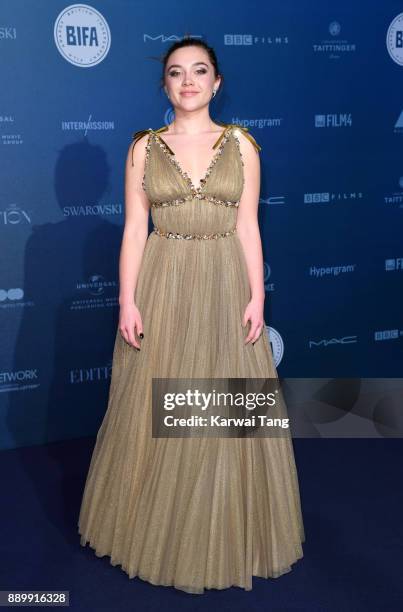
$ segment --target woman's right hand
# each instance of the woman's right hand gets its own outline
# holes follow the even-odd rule
[[[119,321],[119,331],[124,340],[130,345],[140,350],[140,344],[135,335],[135,331],[139,337],[143,337],[143,329],[140,311],[134,302],[120,306]]]

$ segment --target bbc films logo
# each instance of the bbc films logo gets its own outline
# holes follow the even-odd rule
[[[403,13],[399,13],[392,21],[388,29],[386,39],[386,43],[387,49],[391,58],[399,65],[403,66]]]
[[[65,8],[58,16],[55,22],[54,31],[54,37],[56,45],[60,53],[67,61],[76,66],[83,68],[90,68],[95,66],[104,60],[109,51],[111,43],[111,36],[109,27],[107,22],[101,13],[92,7],[84,4],[76,4]]]

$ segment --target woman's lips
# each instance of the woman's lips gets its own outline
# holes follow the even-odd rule
[[[181,95],[186,97],[190,97],[198,94],[198,92],[182,92]]]

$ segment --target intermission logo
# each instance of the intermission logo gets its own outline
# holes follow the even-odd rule
[[[403,13],[401,13],[394,18],[389,26],[387,33],[386,39],[386,43],[387,49],[392,60],[398,64],[398,65],[403,66]]]
[[[265,261],[263,262],[264,270],[264,287],[266,292],[273,292],[274,290],[274,283],[270,282],[269,281],[269,280],[271,276],[271,269],[269,264]]]
[[[334,60],[340,59],[341,57],[356,51],[356,44],[350,42],[344,38],[340,38],[341,28],[340,22],[332,21],[328,27],[328,32],[332,38],[324,38],[318,43],[313,44],[313,52],[327,55],[329,59]]]
[[[317,193],[305,193],[303,197],[306,204],[332,204],[337,202],[346,201],[352,201],[362,199],[364,193],[360,192],[319,192]]]
[[[16,204],[11,204],[4,210],[0,210],[0,221],[1,225],[6,226],[11,226],[31,224],[31,218],[28,212],[20,207]]]
[[[93,204],[79,204],[68,206],[63,206],[63,213],[65,217],[76,217],[97,216],[123,215],[123,208],[122,204],[105,204],[95,203]]]
[[[326,266],[322,266],[318,267],[314,265],[309,267],[309,276],[316,278],[320,278],[328,276],[337,276],[341,274],[351,273],[355,272],[356,264],[340,264],[338,265]]]
[[[385,261],[385,271],[403,271],[403,257],[399,258],[395,258],[387,259]]]
[[[352,336],[347,336],[335,338],[323,338],[318,340],[314,340],[310,339],[309,342],[309,348],[326,348],[329,346],[355,344],[358,342],[358,336],[354,335],[350,335]]]
[[[330,113],[328,114],[315,114],[314,118],[314,122],[315,128],[335,128],[352,127],[352,117],[351,113]]]
[[[68,120],[62,121],[61,125],[62,131],[76,132],[75,131],[83,132],[86,137],[89,131],[110,131],[115,129],[114,121],[100,120],[96,121],[92,119],[92,113],[87,120]]]
[[[384,203],[388,205],[396,206],[399,208],[403,208],[403,176],[401,176],[400,178],[399,176],[398,184],[400,188],[400,191],[396,191],[388,195],[384,195]]]
[[[273,47],[289,43],[289,39],[288,36],[280,35],[275,35],[271,34],[264,36],[259,36],[252,34],[224,34],[224,45],[233,46],[242,46],[263,45]]]
[[[392,329],[388,330],[379,330],[374,332],[374,341],[383,341],[394,340],[398,339],[403,336],[403,330],[395,329]]]
[[[0,372],[0,392],[30,391],[40,386],[38,379],[38,373],[37,369],[22,369],[24,370],[4,371]]]
[[[117,292],[118,283],[114,280],[107,280],[101,275],[97,274],[93,274],[84,282],[77,282],[76,287],[76,293],[80,293],[80,297],[74,299],[70,306],[70,310],[90,310],[113,307],[118,305],[118,290]]]
[[[268,334],[269,341],[272,349],[274,363],[276,367],[280,364],[284,354],[284,343],[282,338],[278,331],[274,328],[266,325],[266,329]]]
[[[62,56],[69,62],[74,65],[83,68],[89,68],[97,65],[105,59],[109,51],[111,43],[111,36],[109,27],[107,21],[100,12],[92,7],[85,4],[76,4],[67,7],[59,14],[55,22],[54,29],[54,38],[57,48]]]
[[[24,292],[21,287],[9,288],[0,288],[0,309],[13,309],[34,306],[34,302],[31,300],[24,300]]]

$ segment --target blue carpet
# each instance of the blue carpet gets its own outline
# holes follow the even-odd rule
[[[82,492],[95,439],[83,438],[44,446],[2,451],[0,458],[0,473],[3,486],[3,501],[0,512],[2,526],[0,590],[70,590],[70,609],[77,611],[152,611],[165,610],[274,611],[345,612],[400,611],[403,605],[402,560],[403,531],[401,516],[403,505],[402,470],[403,442],[399,440],[337,440],[295,439],[294,446],[300,482],[306,539],[304,557],[295,564],[291,572],[276,579],[253,578],[253,591],[248,592],[235,587],[221,591],[207,591],[202,595],[191,595],[173,588],[154,586],[138,578],[130,579],[119,567],[110,565],[109,557],[97,558],[90,547],[80,547],[77,524]]]

